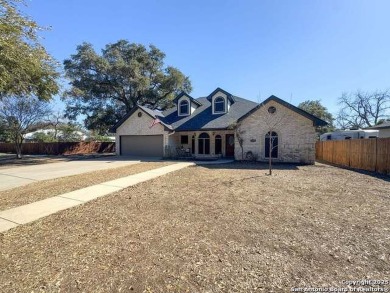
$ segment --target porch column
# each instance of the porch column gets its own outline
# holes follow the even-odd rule
[[[198,155],[198,150],[199,152],[198,147],[198,134],[196,133],[194,134],[195,140],[195,150],[194,155]]]

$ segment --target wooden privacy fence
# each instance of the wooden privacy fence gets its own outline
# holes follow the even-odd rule
[[[332,163],[338,165],[359,169],[377,172],[384,174],[390,174],[390,138],[372,138],[370,139],[355,139],[339,141],[325,141],[316,143],[316,159]]]
[[[32,154],[55,155],[83,154],[90,153],[106,153],[115,152],[115,142],[54,142],[52,143],[23,143],[22,150],[22,154]],[[15,153],[15,148],[14,144],[10,143],[0,143],[0,152],[7,153]]]

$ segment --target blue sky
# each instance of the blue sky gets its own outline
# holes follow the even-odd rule
[[[314,0],[224,1],[193,1],[153,0],[125,1],[113,0],[109,1],[75,0],[59,1],[31,0],[23,11],[43,26],[51,26],[52,30],[44,33],[42,42],[50,53],[61,62],[75,52],[76,46],[84,41],[91,42],[98,51],[107,44],[122,39],[147,45],[152,43],[166,53],[166,63],[178,68],[191,79],[193,87],[192,97],[206,96],[218,86],[236,95],[255,101],[261,101],[273,94],[295,105],[307,99],[319,99],[333,114],[338,110],[337,99],[345,91],[386,89],[390,87],[389,71],[390,65],[390,0],[329,0],[318,1]]]

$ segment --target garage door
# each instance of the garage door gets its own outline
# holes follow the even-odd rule
[[[124,136],[120,136],[120,149],[121,155],[141,156],[158,157],[163,157],[163,135],[152,135],[148,136],[138,135],[126,135]]]

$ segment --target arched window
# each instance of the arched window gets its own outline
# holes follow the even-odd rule
[[[179,115],[188,115],[189,113],[189,102],[186,100],[184,100],[180,102],[179,107]]]
[[[214,113],[225,113],[225,99],[222,97],[217,97],[214,101]]]
[[[198,142],[198,154],[210,154],[210,139],[208,134],[207,133],[203,133],[199,135]]]
[[[278,135],[277,133],[272,131],[273,132],[268,132],[265,136],[265,158],[269,158],[271,152],[271,158],[277,158],[278,156]]]
[[[216,156],[218,154],[222,154],[222,137],[220,135],[216,135],[215,138],[215,152]]]

